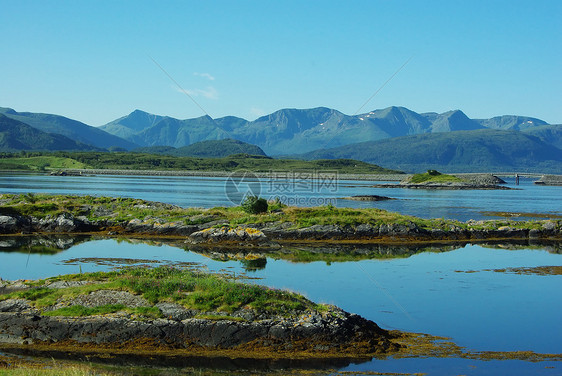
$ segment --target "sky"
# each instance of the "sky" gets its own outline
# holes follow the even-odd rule
[[[281,0],[277,1],[200,1],[84,0],[58,1],[0,0],[0,107],[9,107],[18,111],[56,113],[97,127],[138,109],[151,113],[183,119],[209,115],[214,118],[232,115],[251,120],[284,108],[329,107],[350,115],[393,106],[403,106],[417,112],[443,112],[459,108],[471,118],[486,118],[508,114],[531,116],[553,123],[562,123],[562,1],[475,0],[417,1],[386,0],[350,1]]]

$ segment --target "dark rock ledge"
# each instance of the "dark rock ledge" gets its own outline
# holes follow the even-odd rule
[[[70,234],[93,233],[124,236],[177,237],[187,238],[187,242],[193,244],[218,246],[223,245],[236,245],[249,247],[278,248],[280,243],[311,241],[323,241],[336,242],[357,241],[379,243],[392,243],[446,241],[523,240],[553,240],[558,241],[562,239],[562,220],[545,220],[529,221],[526,228],[521,222],[496,220],[482,221],[469,221],[465,223],[443,225],[439,228],[423,228],[412,222],[375,225],[368,224],[348,225],[315,225],[299,229],[291,222],[272,222],[229,227],[226,221],[211,221],[207,223],[188,225],[181,222],[143,221],[136,219],[121,222],[112,220],[90,221],[84,217],[75,217],[69,214],[39,219],[33,217],[0,215],[0,234]]]
[[[134,351],[144,351],[152,349],[187,351],[208,350],[212,351],[223,350],[239,351],[245,356],[266,352],[271,357],[284,353],[288,356],[294,356],[316,354],[329,357],[344,357],[373,356],[397,351],[401,346],[392,342],[393,335],[377,326],[374,322],[332,306],[321,312],[314,311],[300,312],[288,317],[260,314],[245,308],[221,320],[196,318],[201,312],[190,310],[173,303],[160,303],[156,305],[166,318],[159,319],[137,318],[124,312],[101,316],[77,317],[45,316],[24,299],[9,299],[0,302],[0,347],[14,345],[29,347],[44,345],[55,347],[76,348],[121,349]],[[149,305],[143,299],[128,293],[108,290],[96,291],[97,296],[84,296],[76,298],[87,307],[106,304],[110,301],[116,303],[131,303],[141,306]],[[55,309],[51,307],[44,310]]]

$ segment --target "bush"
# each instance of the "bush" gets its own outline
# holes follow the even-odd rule
[[[268,211],[268,205],[267,200],[263,198],[259,198],[258,196],[247,196],[244,200],[241,205],[242,210],[247,213],[252,214],[257,214],[264,213]]]

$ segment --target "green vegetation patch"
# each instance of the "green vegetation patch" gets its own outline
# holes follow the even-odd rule
[[[23,215],[43,218],[49,215],[56,216],[67,213],[75,216],[86,216],[90,221],[111,220],[115,223],[127,222],[135,219],[147,223],[165,225],[172,222],[189,225],[221,221],[227,226],[267,224],[272,222],[291,223],[295,229],[318,225],[357,226],[361,224],[369,224],[373,226],[396,225],[412,226],[424,229],[437,229],[448,231],[457,229],[492,230],[507,227],[514,229],[539,229],[544,225],[543,221],[522,221],[510,220],[470,221],[466,223],[454,220],[442,219],[425,219],[374,208],[363,209],[341,208],[330,205],[318,207],[288,207],[277,201],[266,203],[254,214],[244,206],[230,207],[217,207],[209,209],[195,208],[183,208],[173,205],[130,198],[118,198],[86,196],[35,194],[0,194],[0,215]],[[257,199],[256,203],[263,204],[263,199]]]
[[[9,215],[23,215],[43,218],[49,215],[56,216],[67,213],[77,216],[85,216],[90,220],[112,219],[119,221],[153,218],[157,217],[162,218],[169,222],[176,221],[182,221],[187,224],[192,224],[190,217],[202,214],[206,210],[200,209],[183,208],[167,204],[151,202],[139,199],[117,197],[119,198],[88,196],[62,195],[38,194],[28,193],[26,194],[0,194],[0,214]]]
[[[463,180],[455,176],[441,173],[435,170],[428,170],[426,173],[413,175],[408,181],[408,183],[419,184],[419,183],[432,182],[440,183],[453,182],[463,182]]]
[[[43,316],[63,316],[78,317],[98,315],[105,315],[123,311],[136,316],[155,318],[159,318],[163,317],[161,311],[156,307],[134,307],[136,308],[127,307],[123,304],[108,304],[94,307],[86,307],[82,305],[74,305],[60,308],[55,310],[43,312]]]
[[[81,169],[87,168],[100,169],[175,171],[225,171],[248,170],[256,172],[285,171],[324,171],[354,174],[378,174],[401,173],[397,171],[386,169],[374,164],[349,159],[319,160],[310,161],[291,159],[275,159],[262,155],[236,154],[220,158],[179,157],[166,155],[126,152],[33,152],[24,157],[17,153],[0,153],[0,169],[14,170]]]
[[[320,306],[310,301],[301,295],[288,291],[273,289],[258,285],[240,283],[229,276],[182,269],[165,266],[151,268],[141,267],[121,269],[117,271],[77,274],[51,278],[30,283],[31,289],[0,295],[0,300],[19,298],[26,299],[37,308],[43,309],[56,304],[63,305],[82,295],[86,295],[93,291],[102,290],[114,290],[127,291],[141,296],[152,304],[163,302],[174,302],[190,309],[231,313],[244,308],[249,308],[259,312],[267,312],[277,314],[292,314],[300,311],[317,310]],[[159,317],[159,310],[154,307],[142,307],[132,308],[119,304],[105,305],[93,308],[70,304],[53,311],[45,311],[43,315],[68,316],[84,316],[105,314],[123,311],[140,316]],[[59,280],[70,281],[90,281],[91,283],[79,286],[57,289],[47,287],[48,284]]]
[[[43,156],[20,157],[0,158],[0,170],[18,170],[39,171],[43,171],[61,169],[81,169],[88,168],[88,165],[71,158],[51,155],[41,155]]]

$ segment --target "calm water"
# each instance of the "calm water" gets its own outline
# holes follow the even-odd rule
[[[133,257],[137,263],[146,263],[150,260],[173,264],[184,262],[196,263],[213,271],[225,271],[260,278],[249,282],[297,291],[316,301],[332,303],[373,320],[383,327],[450,337],[458,344],[472,350],[510,351],[525,350],[547,353],[561,353],[562,324],[559,317],[562,310],[561,276],[518,275],[484,270],[510,267],[562,265],[562,255],[546,249],[524,249],[512,250],[471,245],[453,250],[419,253],[406,258],[386,259],[369,259],[351,262],[320,262],[296,263],[269,256],[264,268],[248,270],[246,265],[238,261],[220,262],[191,251],[161,243],[132,242],[101,239],[82,242],[66,239],[58,239],[59,246],[67,249],[63,251],[51,249],[51,253],[36,253],[38,245],[18,247],[16,240],[0,237],[0,277],[6,279],[33,279],[68,273],[107,270]],[[322,187],[294,183],[288,191],[275,192],[268,180],[252,180],[246,185],[255,188],[257,183],[262,196],[282,195],[285,200],[304,206],[325,204],[331,202],[338,206],[355,207],[374,207],[427,218],[440,217],[463,220],[491,218],[483,215],[481,211],[499,211],[562,214],[562,187],[538,186],[523,178],[518,190],[478,191],[439,191],[373,188],[366,181],[339,181],[336,186]],[[0,174],[0,193],[37,192],[131,197],[165,202],[187,207],[231,206],[226,178],[113,176],[61,177],[33,174]],[[562,374],[559,362],[481,361],[460,359],[415,358],[380,360],[347,366],[339,371],[362,372],[424,372],[431,375]],[[343,196],[372,194],[398,198],[392,201],[368,202],[341,200]],[[507,186],[515,187],[513,180]]]
[[[124,261],[111,258],[134,258],[139,263],[148,263],[149,259],[174,264],[182,262],[196,263],[213,271],[226,271],[258,278],[249,282],[297,291],[318,302],[332,303],[373,320],[384,328],[420,332],[450,337],[458,344],[472,350],[506,351],[525,350],[547,353],[561,353],[562,324],[559,315],[562,309],[561,276],[518,275],[484,270],[526,266],[562,265],[562,255],[543,249],[525,249],[511,250],[470,245],[450,251],[417,253],[408,258],[364,260],[353,262],[319,262],[295,263],[280,259],[268,258],[264,268],[250,271],[239,261],[215,261],[203,255],[180,248],[158,243],[147,244],[104,239],[89,241],[72,246],[68,249],[51,255],[28,253],[28,247],[19,248],[10,246],[10,239],[3,239],[0,255],[0,277],[7,279],[25,278],[29,279],[82,271],[107,270]],[[502,373],[555,375],[561,372],[558,362],[484,361],[430,358],[426,359],[402,359],[378,360],[346,367],[344,371],[413,372],[426,372],[431,375],[466,374],[476,375]]]
[[[339,181],[335,184],[328,182],[323,185],[307,180],[302,181],[288,180],[290,181],[261,179],[242,182],[239,188],[242,192],[249,188],[265,197],[281,196],[283,201],[300,206],[314,206],[332,203],[336,206],[361,208],[374,207],[425,218],[446,218],[463,220],[492,218],[483,215],[482,211],[518,212],[548,214],[562,214],[562,186],[541,186],[533,184],[533,180],[521,178],[521,185],[515,186],[513,179],[507,179],[508,185],[519,190],[426,190],[379,188],[372,188],[370,182],[360,181]],[[119,197],[131,197],[157,201],[161,201],[186,207],[209,207],[234,205],[228,198],[229,188],[226,178],[198,177],[157,177],[102,175],[81,177],[63,177],[34,174],[25,174],[1,173],[0,178],[0,193],[13,193],[39,192],[65,194],[86,194]],[[396,198],[396,200],[373,202],[344,200],[340,198],[356,195],[378,195]]]

